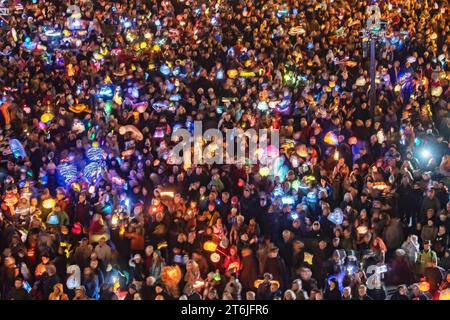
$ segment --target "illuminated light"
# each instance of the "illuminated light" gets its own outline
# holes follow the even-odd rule
[[[104,108],[105,112],[109,114],[110,113],[111,113],[113,106],[113,105],[111,101],[107,101],[109,102],[106,102]]]
[[[161,66],[159,70],[162,74],[167,76],[170,75],[171,71],[171,69],[165,64],[161,65]]]
[[[86,179],[93,181],[97,179],[101,175],[103,168],[101,164],[96,162],[93,162],[89,164],[84,168],[83,173]]]
[[[95,185],[94,187],[93,185],[89,187],[88,191],[90,194],[94,194],[95,192]]]
[[[262,101],[258,103],[257,108],[262,111],[267,111],[269,108],[268,104],[266,103],[268,102]]]
[[[172,94],[169,98],[170,101],[177,102],[181,100],[181,96],[178,94],[174,94],[173,96]]]
[[[259,174],[264,177],[265,177],[269,175],[270,171],[271,170],[267,167],[262,167],[261,169],[260,167]]]
[[[114,94],[113,89],[111,86],[107,85],[103,86],[102,86],[99,92],[99,96],[103,97],[107,97],[112,98]]]
[[[74,178],[77,174],[77,169],[75,165],[67,163],[62,163],[64,164],[60,164],[57,168],[57,170],[59,173],[64,179],[65,183],[67,183]]]
[[[86,153],[87,158],[91,161],[100,161],[104,159],[104,153],[103,149],[97,147],[93,147],[89,149],[88,149]]]
[[[358,226],[357,229],[358,234],[363,235],[367,233],[368,232],[368,228],[369,227],[365,226],[361,225],[363,226]]]
[[[69,110],[75,113],[88,112],[90,112],[89,108],[84,104],[79,104],[75,105],[69,106]]]
[[[328,215],[327,219],[333,223],[339,225],[340,225],[343,223],[344,215],[341,209],[340,208],[336,208]]]
[[[231,69],[227,71],[227,76],[232,79],[236,78],[238,74],[238,71],[235,69]]]
[[[174,192],[172,191],[161,191],[160,194],[161,197],[165,197],[174,198]]]
[[[257,288],[262,284],[264,283],[264,279],[256,279],[254,283],[254,287]],[[275,280],[271,280],[270,283],[271,285],[274,284],[278,286],[279,288],[280,284],[279,281]]]
[[[57,215],[55,214],[51,214],[48,219],[47,223],[51,225],[58,225],[59,223],[59,219]]]
[[[418,146],[421,144],[421,140],[420,139],[416,137],[414,140],[415,145]]]
[[[117,226],[118,224],[119,219],[117,215],[114,214],[111,219],[111,223],[113,226]]]
[[[23,159],[27,156],[24,148],[21,142],[17,139],[11,139],[7,142],[9,142],[9,146],[11,150],[11,151],[16,159],[20,158],[24,158]]]
[[[431,157],[431,153],[430,150],[426,149],[423,149],[420,153],[421,157],[425,159],[427,159]]]
[[[54,119],[54,114],[50,112],[46,112],[48,113],[44,113],[41,117],[40,120],[45,123],[48,123]]]
[[[223,69],[219,69],[216,74],[216,79],[219,80],[223,80],[224,78],[224,73]]]
[[[45,209],[52,209],[54,208],[56,204],[56,200],[52,198],[47,198],[49,199],[45,199],[42,204]]]
[[[339,160],[340,157],[339,152],[337,149],[334,153],[334,157],[333,155],[334,160]]]
[[[297,220],[299,216],[298,215],[298,214],[294,212],[295,213],[291,213],[291,217],[293,220]]]
[[[81,187],[79,183],[74,182],[74,183],[71,184],[71,186],[74,191],[79,192],[81,191]]]
[[[338,138],[336,134],[332,131],[330,131],[326,133],[324,137],[324,142],[330,145],[336,146],[338,143]]]
[[[211,241],[206,241],[203,245],[203,249],[206,251],[211,252],[215,252],[217,248],[217,244],[215,242]]]
[[[297,179],[293,181],[291,185],[291,188],[297,192],[300,189],[301,185],[301,181]]]
[[[197,280],[192,286],[194,289],[203,288],[205,286],[205,282],[201,280]]]
[[[450,288],[446,288],[448,289],[445,289],[441,291],[440,292],[439,296],[439,300],[450,300]]]
[[[152,34],[150,32],[146,32],[144,35],[144,38],[147,39],[151,39],[152,38]]]
[[[281,198],[281,202],[282,202],[284,206],[286,204],[291,205],[295,203],[295,201],[294,197],[290,196],[285,196]]]
[[[430,289],[430,283],[426,282],[428,281],[422,280],[423,281],[419,282],[418,286],[420,291],[424,292],[428,292]]]
[[[210,259],[213,263],[217,263],[219,262],[221,258],[220,254],[214,252],[210,255]],[[220,281],[220,279],[219,280],[216,280],[216,275],[214,279],[217,281]],[[220,277],[220,276],[219,274],[219,279]]]

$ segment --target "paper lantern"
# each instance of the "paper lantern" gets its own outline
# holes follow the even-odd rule
[[[58,225],[59,223],[59,219],[57,215],[55,214],[53,214],[49,216],[47,223],[51,225]]]
[[[288,33],[290,34],[288,35],[294,36],[302,34],[305,34],[306,32],[304,28],[300,26],[295,26],[290,29]]]
[[[118,216],[114,214],[111,219],[111,222],[112,226],[117,226],[117,225],[119,221],[119,220]]]
[[[378,190],[382,191],[386,189],[387,187],[386,183],[382,182],[374,182],[372,188]]]
[[[271,170],[267,167],[262,167],[261,169],[260,167],[259,174],[264,177],[265,177],[269,175],[270,171]]]
[[[174,192],[172,191],[161,191],[160,194],[161,197],[165,197],[174,198]]]
[[[55,207],[56,203],[55,199],[51,198],[50,198],[43,200],[43,203],[42,204],[45,209],[53,209]]]
[[[258,103],[257,108],[262,111],[267,111],[269,109],[269,105],[266,103],[268,102],[262,101]]]
[[[211,241],[207,241],[203,244],[203,248],[205,251],[212,252],[216,251],[217,247],[217,244],[215,242]]]
[[[89,149],[88,149],[86,153],[87,158],[91,161],[100,161],[104,159],[104,153],[103,149],[97,147],[93,147]]]
[[[313,254],[312,254],[308,252],[304,252],[304,262],[308,263],[309,265],[313,265]]]
[[[258,288],[263,282],[264,284],[264,279],[259,279],[255,280],[254,284],[255,288]],[[275,280],[271,280],[270,283],[271,285],[274,284],[278,286],[279,288],[280,284],[279,281]]]
[[[213,252],[210,256],[210,260],[214,263],[218,263],[219,262],[221,258],[220,254],[214,252],[214,254]]]
[[[363,235],[367,233],[368,231],[368,227],[364,225],[360,225],[362,226],[358,226],[356,230],[357,230],[358,234]]]
[[[227,76],[232,79],[236,78],[238,74],[238,71],[235,69],[231,69],[227,71]]]
[[[18,203],[18,199],[17,198],[14,194],[10,193],[8,193],[5,197],[3,201],[5,202],[7,206],[13,206]]]
[[[297,155],[298,155],[303,158],[304,158],[308,157],[309,153],[308,155],[308,150],[306,146],[307,145],[302,144],[297,146],[296,147],[296,151]]]
[[[423,281],[419,282],[418,286],[420,291],[424,292],[428,292],[430,289],[430,283],[426,282],[428,281],[422,280]]]
[[[72,189],[77,192],[80,192],[81,191],[81,187],[80,184],[79,184],[75,182],[71,184]]]
[[[324,142],[330,145],[336,146],[338,143],[338,138],[336,134],[332,131],[330,131],[326,133],[324,137]]]
[[[252,77],[256,76],[256,73],[252,71],[246,70],[242,70],[244,71],[241,71],[239,75],[241,76],[239,77]]]
[[[439,300],[450,300],[450,289],[445,289],[441,291],[439,295]]]
[[[340,208],[336,208],[328,215],[327,219],[333,223],[339,225],[340,225],[343,223],[344,215],[341,209]]]
[[[9,142],[9,146],[13,154],[16,159],[20,158],[24,158],[27,156],[24,148],[21,142],[17,139],[10,139]]]
[[[94,180],[98,179],[102,172],[103,168],[102,164],[97,162],[93,162],[91,163],[90,163],[84,168],[83,173],[84,177],[90,181],[94,181]]]
[[[88,105],[82,104],[79,104],[75,105],[69,106],[69,110],[75,113],[88,112],[90,112],[90,109],[86,106]]]
[[[54,114],[50,112],[46,112],[48,113],[44,113],[41,117],[40,120],[45,123],[49,123],[54,118]]]
[[[436,87],[433,87],[431,90],[431,95],[434,97],[440,97],[442,95],[443,91],[442,87],[440,86]]]

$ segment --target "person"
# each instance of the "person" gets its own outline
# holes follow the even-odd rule
[[[409,300],[407,287],[404,285],[400,285],[395,293],[391,296],[390,300]]]
[[[91,300],[86,294],[86,290],[84,286],[81,286],[75,289],[75,295],[72,300]]]
[[[428,265],[428,264],[438,260],[437,257],[436,253],[431,249],[432,243],[430,240],[423,242],[423,249],[420,254],[419,261],[419,269],[422,274],[424,273],[425,269]]]
[[[355,300],[374,300],[369,296],[367,294],[367,287],[365,285],[361,285],[358,287],[357,296],[356,295]]]
[[[254,2],[222,1],[217,11],[212,3],[132,0],[118,4],[107,1],[77,1],[82,17],[66,15],[67,7],[56,2],[27,1],[8,16],[9,32],[0,32],[0,148],[3,160],[0,164],[0,297],[7,300],[18,276],[30,283],[32,299],[47,299],[55,281],[44,286],[47,264],[54,264],[60,282],[68,276],[64,290],[71,298],[84,282],[89,295],[116,276],[122,290],[135,283],[138,288],[150,274],[160,284],[155,286],[155,299],[178,299],[177,289],[187,296],[206,300],[210,295],[192,292],[192,286],[218,270],[222,281],[213,297],[233,297],[223,291],[233,272],[245,290],[250,290],[269,299],[270,282],[262,285],[261,291],[251,286],[269,272],[280,286],[276,299],[282,299],[294,278],[303,281],[294,291],[298,300],[302,289],[314,299],[324,298],[329,275],[344,276],[338,287],[351,286],[354,298],[360,285],[369,285],[374,279],[364,254],[369,249],[389,268],[380,274],[388,285],[410,284],[420,279],[436,252],[438,265],[447,266],[450,158],[448,55],[447,4],[442,1],[381,1],[376,4],[390,29],[379,49],[376,87],[370,88],[369,48],[359,39],[360,27],[371,15],[364,0],[282,2],[271,0]],[[153,253],[158,250],[165,263],[181,268],[169,286],[163,285],[164,265]],[[237,246],[231,264],[239,257],[243,269],[224,270],[230,246]],[[397,254],[400,245],[412,235],[403,248],[417,270],[413,270]],[[145,265],[132,270],[128,261],[139,253]],[[213,247],[226,237],[230,245],[211,251],[204,250],[205,242]],[[233,151],[229,147],[240,138],[240,128],[249,139]],[[98,279],[95,286],[81,274],[89,267]],[[204,139],[179,137],[180,132],[195,136],[205,134]],[[370,90],[375,92],[375,108],[371,108]],[[368,295],[375,299],[385,297],[370,290]],[[420,250],[429,239],[432,251]],[[129,298],[145,299],[140,290]],[[200,143],[205,151],[197,158]],[[271,158],[280,158],[276,166],[271,163]],[[332,260],[336,249],[341,259]]]
[[[10,292],[9,293],[9,300],[32,300],[31,296],[29,294],[25,289],[23,286],[23,281],[21,278],[17,278],[14,282],[14,286]]]
[[[339,290],[339,285],[337,280],[335,279],[330,279],[328,282],[328,286],[324,294],[324,299],[327,300],[341,300],[341,293]]]
[[[56,283],[53,288],[53,292],[51,292],[48,298],[48,300],[69,300],[68,296],[64,292],[62,283]]]

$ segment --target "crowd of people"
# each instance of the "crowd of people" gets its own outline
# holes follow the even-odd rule
[[[2,155],[0,174],[1,202],[0,225],[0,300],[275,300],[450,300],[450,226],[449,79],[449,6],[445,0],[405,1],[377,0],[386,33],[376,43],[376,106],[370,108],[369,42],[362,32],[370,14],[367,0],[276,0],[254,1],[226,0],[74,0],[1,1],[11,12],[0,21],[0,136]],[[177,128],[192,130],[194,121],[201,121],[204,129],[279,129],[282,166],[273,174],[259,164],[174,164],[172,150],[176,142],[170,137]]]

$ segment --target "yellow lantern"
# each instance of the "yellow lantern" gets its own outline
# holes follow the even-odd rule
[[[48,113],[44,113],[41,117],[41,121],[45,123],[47,123],[51,121],[54,117],[54,114],[50,112],[46,112]]]
[[[244,70],[240,72],[240,76],[243,77],[252,77],[256,76],[256,73],[252,71],[246,70]]]
[[[423,280],[418,284],[418,286],[420,291],[424,292],[428,292],[430,289],[430,285],[427,281]]]
[[[203,244],[203,248],[205,251],[212,252],[216,251],[217,247],[217,244],[215,242],[211,241],[207,241]]]
[[[90,111],[88,107],[84,104],[79,104],[75,105],[69,106],[69,110],[75,113],[88,112]]]
[[[441,291],[439,296],[439,300],[450,300],[450,289],[445,289]]]
[[[74,181],[71,185],[72,189],[77,192],[80,192],[81,190],[81,188],[79,184],[75,182]]]
[[[55,207],[56,203],[55,199],[51,198],[47,198],[49,199],[45,199],[42,204],[45,209],[53,209]]]
[[[227,76],[232,79],[236,78],[238,74],[238,71],[235,69],[231,69],[227,71]]]
[[[258,279],[256,280],[255,280],[254,284],[255,288],[258,288],[263,282],[264,284],[264,280],[262,279]],[[278,287],[280,286],[279,281],[275,280],[271,280],[270,283],[271,285],[274,284],[278,286]]]
[[[140,49],[144,49],[147,48],[147,44],[144,40],[144,42],[141,42],[140,45]]]
[[[269,175],[270,171],[271,170],[267,167],[262,167],[261,169],[260,167],[259,174],[264,177],[265,177]]]

